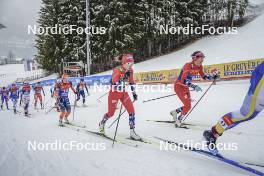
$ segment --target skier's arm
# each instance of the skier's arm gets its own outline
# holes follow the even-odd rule
[[[192,88],[196,91],[199,92],[197,91],[202,91],[202,90],[198,85],[192,84],[190,79],[189,79],[186,77],[190,74],[191,66],[188,64],[186,64],[183,68],[182,72],[183,70],[183,72],[181,80],[182,84],[183,83],[187,86]]]
[[[135,90],[135,84],[133,70],[131,70],[130,73],[129,78],[128,78],[130,86],[134,100],[135,102],[138,98],[138,97]]]
[[[87,85],[86,84],[85,82],[85,87],[88,95],[90,95],[88,89]]]
[[[201,65],[199,73],[202,79],[206,80],[210,80],[213,78],[209,75],[205,75],[204,70],[203,72],[203,68]]]
[[[43,88],[42,86],[42,90],[44,97],[45,95],[45,93]]]
[[[184,66],[182,70],[182,73],[181,82],[186,85],[188,86],[188,84],[189,84],[191,80],[187,79],[187,77],[190,73],[191,68],[189,64],[188,64],[184,65]]]
[[[118,85],[120,82],[120,72],[118,68],[116,68],[113,70],[112,79],[112,84],[114,85]]]
[[[76,92],[80,92],[79,91],[80,84],[78,83],[76,87]]]
[[[76,94],[77,94],[77,92],[74,88],[72,82],[70,82],[70,87],[72,91]]]

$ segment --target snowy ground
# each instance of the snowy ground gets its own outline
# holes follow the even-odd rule
[[[53,103],[47,96],[45,102],[49,102],[46,109],[37,111],[31,109],[32,114],[32,118],[26,118],[19,115],[14,115],[9,111],[0,111],[0,165],[1,175],[70,175],[128,175],[210,175],[249,175],[248,173],[237,169],[219,162],[190,152],[178,151],[160,151],[158,146],[140,143],[138,148],[136,148],[117,143],[113,149],[111,146],[111,142],[95,136],[75,131],[71,129],[58,127],[58,114],[54,110],[47,115],[44,114]],[[248,87],[248,81],[223,82],[213,86],[206,97],[188,119],[187,122],[203,125],[192,130],[176,129],[170,124],[160,124],[152,122],[148,122],[149,119],[166,120],[171,120],[169,111],[179,106],[179,101],[176,97],[172,97],[162,100],[143,104],[142,100],[169,94],[170,93],[148,93],[138,92],[139,97],[139,101],[135,103],[136,113],[136,127],[137,133],[153,141],[159,142],[152,137],[157,136],[175,140],[179,142],[186,142],[187,140],[200,141],[202,137],[203,130],[207,129],[218,121],[219,117],[225,113],[239,108],[242,102]],[[246,162],[250,162],[258,164],[264,164],[262,145],[264,141],[263,136],[264,130],[262,124],[264,123],[263,112],[257,118],[225,133],[219,142],[236,142],[238,145],[238,151],[225,151],[222,153],[231,158]],[[106,146],[106,150],[102,151],[29,151],[27,142],[35,140],[39,142],[52,142],[57,139],[63,142],[72,141],[98,143],[104,142]],[[97,92],[88,97],[87,102],[88,107],[77,107],[75,113],[75,123],[84,124],[90,129],[97,129],[98,123],[105,112],[107,108],[107,97],[103,98],[101,103],[95,99],[105,92]],[[118,132],[118,136],[125,137],[129,135],[127,114],[121,119]],[[113,136],[114,132],[114,126],[110,129],[107,129],[107,134]],[[194,99],[198,99],[201,93],[192,93]],[[205,89],[209,86],[208,83],[203,83],[201,88]],[[74,95],[71,95],[73,103]],[[118,115],[118,109],[117,111],[114,117]],[[113,120],[109,120],[109,124]]]

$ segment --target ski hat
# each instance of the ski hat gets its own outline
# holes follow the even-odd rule
[[[123,53],[122,58],[121,62],[122,60],[122,65],[133,62],[134,64],[134,59],[133,54],[124,54]]]
[[[84,81],[83,77],[81,80],[80,78],[80,81]]]
[[[205,55],[200,51],[195,51],[191,56],[193,61],[195,61],[200,58],[203,57],[201,58],[205,58]]]
[[[24,81],[23,83],[24,85],[28,85],[30,83],[28,81]]]

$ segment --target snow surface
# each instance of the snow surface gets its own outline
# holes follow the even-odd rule
[[[191,152],[183,151],[163,151],[159,150],[159,146],[139,143],[137,148],[132,147],[117,143],[113,149],[111,146],[112,142],[96,136],[80,132],[67,128],[58,127],[58,113],[52,111],[47,115],[44,114],[55,101],[49,99],[47,94],[45,102],[48,102],[45,110],[37,110],[30,109],[32,114],[31,118],[26,118],[19,115],[14,115],[9,111],[0,111],[0,165],[1,175],[9,176],[10,175],[36,175],[43,176],[62,175],[67,176],[76,175],[80,176],[89,175],[125,175],[129,176],[140,175],[153,175],[157,176],[166,175],[208,175],[212,176],[225,175],[241,176],[250,174],[215,160],[198,155]],[[249,85],[248,79],[243,81],[221,82],[211,88],[207,96],[193,112],[186,121],[202,125],[192,130],[175,129],[172,124],[163,124],[146,121],[151,119],[162,120],[171,120],[169,111],[176,108],[180,105],[178,98],[172,97],[163,100],[147,103],[142,103],[142,100],[169,94],[170,93],[144,93],[140,91],[138,93],[140,100],[135,103],[136,113],[136,130],[138,134],[152,141],[156,141],[153,136],[162,137],[175,140],[179,142],[187,142],[187,140],[191,140],[199,142],[202,138],[202,132],[217,122],[220,117],[225,113],[239,108]],[[222,151],[226,156],[233,159],[258,164],[264,164],[264,152],[262,149],[264,128],[262,124],[264,123],[263,112],[257,118],[228,131],[220,138],[219,142],[234,142],[238,144],[238,151]],[[99,102],[95,99],[105,92],[93,92],[87,99],[87,108],[76,107],[74,123],[83,124],[90,129],[97,130],[99,122],[107,109],[107,97],[102,98],[102,103]],[[76,141],[83,143],[105,143],[106,150],[102,151],[28,151],[28,141],[48,142],[52,142],[57,139],[63,142]],[[119,137],[129,137],[128,119],[126,114],[120,121],[118,132]],[[106,133],[113,137],[115,126],[110,129],[106,128]],[[192,93],[193,99],[198,99],[202,93]],[[107,123],[107,127],[113,121],[118,114],[119,108],[114,117]],[[200,85],[204,90],[209,86],[207,82]],[[73,103],[74,95],[71,94],[71,102]],[[257,169],[264,171],[264,169],[258,168]],[[70,118],[72,121],[72,114]]]

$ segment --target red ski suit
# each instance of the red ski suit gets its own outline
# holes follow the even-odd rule
[[[203,71],[203,66],[197,66],[192,62],[188,62],[190,63],[186,63],[181,71],[181,72],[177,80],[174,85],[174,90],[177,95],[184,105],[182,108],[182,115],[186,115],[191,108],[191,99],[190,92],[189,88],[187,84],[191,82],[194,76],[195,76],[199,74],[203,79],[205,75]]]
[[[117,85],[120,80],[121,82],[124,78],[124,74],[128,71],[121,66],[120,67],[116,67],[113,71],[112,78],[112,86],[108,96],[108,111],[106,115],[107,115],[109,119],[111,117],[114,115],[117,105],[118,101],[120,100],[125,108],[127,110],[128,114],[134,114],[135,112],[133,104],[129,96],[128,92],[127,92],[124,90],[120,91],[115,85]],[[126,82],[127,80],[129,84],[132,85],[134,84],[133,69],[130,69],[130,75],[127,79]]]

